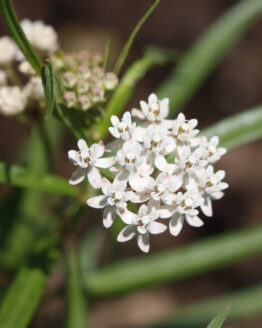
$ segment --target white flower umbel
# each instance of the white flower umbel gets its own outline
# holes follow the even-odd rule
[[[90,183],[96,188],[102,188],[102,194],[88,199],[87,204],[92,207],[104,209],[103,216],[103,223],[105,227],[110,227],[117,215],[126,226],[119,234],[117,240],[122,243],[136,237],[139,248],[144,252],[148,252],[150,247],[149,235],[163,233],[166,229],[166,225],[160,222],[169,222],[169,231],[174,237],[179,234],[185,222],[194,227],[200,227],[204,223],[199,216],[200,209],[207,217],[212,215],[212,201],[221,198],[229,184],[222,181],[226,175],[224,171],[214,171],[213,165],[227,151],[220,147],[218,137],[212,137],[209,141],[204,137],[198,137],[197,119],[187,120],[181,112],[175,120],[168,120],[168,99],[160,100],[153,94],[149,96],[148,102],[141,101],[141,110],[136,109],[132,111],[132,116],[142,120],[139,124],[132,121],[130,112],[126,112],[120,121],[115,115],[111,117],[112,126],[108,130],[115,139],[104,147],[102,142],[93,145],[89,148],[83,139],[78,142],[79,151],[69,151],[69,158],[78,168],[69,182],[75,184],[80,183],[87,174]],[[104,177],[111,173],[112,182]],[[110,171],[99,170],[107,167]],[[105,147],[107,156],[112,157],[104,157]]]

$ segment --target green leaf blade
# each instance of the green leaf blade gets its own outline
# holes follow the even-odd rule
[[[85,302],[82,283],[82,278],[80,273],[79,266],[75,251],[71,250],[68,260],[68,268],[67,301],[68,311],[67,324],[67,328],[87,328],[86,302]]]
[[[128,55],[130,49],[132,45],[137,34],[143,25],[155,9],[160,2],[162,0],[155,0],[154,2],[144,15],[139,21],[132,32],[120,53],[119,57],[116,64],[114,68],[114,72],[118,75]]]
[[[42,174],[34,171],[30,169],[15,165],[10,165],[6,163],[0,162],[0,183],[10,183],[17,186],[31,189],[46,192],[68,196],[76,196],[76,190],[73,186],[69,185],[68,181],[58,176],[53,175],[49,174]]]
[[[157,88],[156,93],[160,98],[167,97],[170,99],[170,115],[171,117],[184,105],[188,102],[206,78],[224,56],[252,25],[261,13],[262,9],[262,0],[243,0],[239,2],[214,23],[193,45],[186,53],[178,66],[174,68],[169,77]]]
[[[39,75],[40,75],[41,71],[42,64],[41,60],[35,51],[32,47],[25,35],[22,28],[21,28],[20,24],[10,0],[0,0],[0,6],[1,12],[9,30],[12,36],[25,57]]]
[[[89,273],[85,278],[85,284],[90,293],[97,296],[112,295],[150,286],[161,285],[164,283],[181,281],[194,276],[233,264],[237,262],[261,253],[262,247],[262,225],[252,228],[247,228],[237,231],[231,232],[196,242],[186,246],[156,254],[141,257],[119,262],[93,273]]]
[[[220,311],[216,316],[210,323],[207,328],[221,328],[224,322],[229,314],[230,308],[231,308],[231,304],[229,304],[226,308]]]
[[[234,148],[253,141],[258,139],[262,137],[262,106],[259,106],[234,115],[220,121],[202,130],[200,134],[207,136],[208,138],[217,135],[220,139],[220,144],[228,148]]]
[[[54,89],[54,82],[53,69],[51,64],[48,60],[46,64],[46,65],[42,67],[41,72],[42,81],[45,95],[46,103],[46,111],[45,118],[49,118],[51,115],[53,111],[55,102]]]
[[[18,275],[8,291],[5,297],[2,305],[0,311],[0,328],[24,328],[28,326],[41,299],[46,281],[46,277],[44,273],[40,270],[36,269],[23,269]]]

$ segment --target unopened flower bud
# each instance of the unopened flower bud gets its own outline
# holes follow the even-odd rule
[[[104,85],[107,90],[113,90],[116,86],[118,83],[118,79],[116,75],[114,73],[110,72],[108,73],[106,73],[104,81]]]
[[[92,70],[92,74],[96,76],[101,77],[103,76],[103,69],[99,66],[95,66]]]
[[[91,93],[93,103],[94,102],[99,102],[104,100],[104,90],[98,86],[93,86],[91,89]]]
[[[74,87],[77,81],[76,77],[74,73],[70,71],[68,71],[64,73],[63,78],[63,82],[65,87],[70,88]]]
[[[84,78],[80,78],[79,80],[78,78],[77,85],[77,91],[80,93],[85,93],[87,92],[89,88],[89,84]]]
[[[87,110],[91,107],[91,103],[89,97],[86,95],[80,95],[82,96],[78,97],[78,103],[79,103],[82,110]]]
[[[89,79],[91,76],[91,72],[89,68],[87,67],[89,66],[83,65],[82,65],[78,67],[78,72],[80,76],[81,77],[85,79]]]
[[[72,106],[73,108],[76,102],[76,97],[74,92],[72,91],[66,91],[63,96],[63,98],[65,102],[67,107],[71,108]]]

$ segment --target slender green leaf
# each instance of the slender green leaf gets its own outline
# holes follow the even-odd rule
[[[104,54],[103,63],[103,70],[106,71],[110,55],[112,46],[112,39],[108,39],[106,45]]]
[[[215,315],[218,308],[223,308],[227,304],[232,303],[232,308],[228,316],[228,321],[236,321],[253,318],[262,314],[262,284],[251,287],[216,296],[205,300],[194,303],[177,310],[166,319],[156,324],[149,326],[152,328],[171,328],[175,327],[184,328],[203,328]]]
[[[10,0],[0,0],[0,6],[1,12],[9,30],[12,36],[25,57],[40,76],[41,71],[41,67],[42,65],[41,60],[32,47],[25,35],[21,27],[11,2]]]
[[[46,64],[46,65],[42,67],[41,73],[42,81],[44,89],[45,96],[46,102],[46,113],[45,117],[48,118],[50,117],[54,108],[55,99],[54,98],[54,84],[53,71],[52,66],[48,60]]]
[[[10,183],[14,185],[40,191],[70,196],[76,196],[76,190],[73,186],[69,185],[68,181],[60,177],[53,175],[43,174],[33,171],[30,169],[15,165],[10,165],[6,163],[0,162],[0,183]]]
[[[152,13],[161,0],[155,0],[153,4],[147,11],[137,24],[129,37],[123,48],[120,53],[119,57],[115,66],[114,71],[118,75],[128,55],[130,49],[132,45],[137,34],[143,25]]]
[[[228,148],[233,148],[244,144],[253,141],[262,137],[262,106],[259,106],[252,109],[247,110],[241,113],[233,115],[202,130],[200,133],[208,137],[216,135],[220,137],[220,144]]]
[[[30,322],[39,303],[41,299],[46,281],[46,277],[44,273],[38,269],[23,269],[18,275],[15,279],[3,301],[0,311],[0,328],[21,328],[28,327]]]
[[[82,278],[80,273],[78,261],[74,250],[71,250],[69,254],[68,264],[68,268],[67,301],[67,309],[68,307],[67,316],[67,325],[66,323],[67,328],[87,328],[87,324],[86,303],[84,297],[82,282]]]
[[[143,256],[119,262],[91,274],[86,275],[85,280],[86,286],[90,293],[98,296],[115,294],[149,286],[158,285],[170,282],[180,281],[197,275],[230,265],[244,259],[260,254],[262,250],[262,226],[258,226],[254,228],[247,228],[202,240],[186,246],[147,256]]]
[[[230,308],[231,308],[231,304],[229,304],[226,308],[220,311],[210,323],[207,328],[221,328],[224,322],[229,314]]]
[[[142,58],[136,61],[129,67],[112,96],[106,108],[105,116],[103,118],[93,129],[93,135],[94,139],[100,140],[105,138],[108,133],[108,128],[110,125],[110,119],[112,115],[117,115],[121,112],[128,101],[131,97],[135,88],[136,84],[153,65],[162,64],[169,59],[168,58],[159,54],[156,56],[150,55],[142,57]]]
[[[244,0],[239,2],[231,9],[227,12],[204,33],[193,45],[184,56],[180,63],[173,71],[167,79],[160,85],[156,91],[159,97],[168,97],[170,100],[170,116],[174,115],[194,94],[205,79],[223,57],[253,24],[261,13],[262,9],[262,0]]]

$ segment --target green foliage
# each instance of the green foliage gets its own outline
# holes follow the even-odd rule
[[[0,311],[0,328],[23,328],[28,326],[41,299],[43,292],[46,280],[46,276],[41,270],[35,269],[22,269],[17,276],[12,284],[5,297],[2,305]]]
[[[243,112],[229,117],[220,121],[201,131],[201,134],[210,137],[215,135],[220,137],[220,144],[228,148],[232,148],[240,146],[244,144],[258,139],[262,137],[262,106],[259,106],[252,109],[247,110]]]
[[[261,314],[262,308],[262,300],[261,296],[262,290],[262,285],[260,284],[251,287],[216,296],[184,307],[176,310],[174,314],[162,322],[149,326],[152,328],[171,328],[175,327],[184,328],[203,328],[215,315],[218,308],[224,308],[226,304],[232,303],[232,307],[228,316],[228,321],[238,321],[249,318],[252,318]]]
[[[210,323],[207,328],[221,328],[224,322],[229,314],[230,308],[231,308],[231,304],[229,304],[225,309],[220,311],[216,316]]]
[[[226,266],[261,253],[262,249],[262,226],[258,226],[254,228],[247,228],[237,231],[231,232],[196,242],[186,246],[150,255],[146,257],[142,256],[115,263],[94,273],[86,275],[85,280],[86,286],[89,292],[97,296],[109,295],[121,293],[148,286],[159,285],[164,283],[178,281]]]
[[[54,96],[54,82],[53,71],[52,66],[48,60],[46,64],[46,65],[42,67],[41,74],[44,91],[45,95],[46,103],[46,112],[45,117],[48,118],[50,117],[54,108],[55,99]]]
[[[26,37],[21,27],[11,2],[10,0],[0,0],[0,6],[1,12],[9,30],[12,36],[25,57],[35,70],[40,75],[42,65],[41,60],[32,47]]]
[[[243,35],[256,20],[261,13],[262,9],[262,0],[244,0],[239,2],[212,25],[209,29],[204,32],[183,57],[179,65],[175,67],[168,78],[157,88],[156,92],[159,97],[168,97],[170,100],[170,116],[173,116],[192,96],[222,58]]]
[[[160,2],[162,0],[155,0],[153,4],[147,11],[144,15],[139,21],[135,27],[121,51],[116,64],[114,68],[114,72],[118,75],[127,57],[131,47],[137,34],[143,25],[149,17]]]
[[[88,328],[87,324],[86,303],[84,296],[81,276],[75,250],[70,250],[68,258],[68,276],[67,281],[68,279],[67,288],[67,325],[66,323],[67,328]]]

